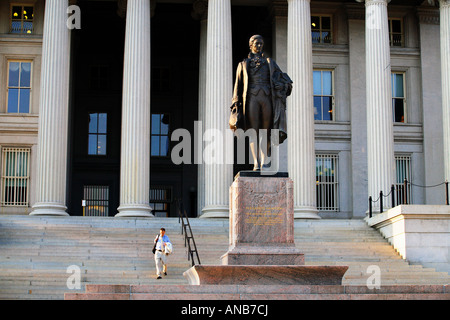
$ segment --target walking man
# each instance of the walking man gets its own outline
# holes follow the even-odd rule
[[[155,261],[156,267],[157,279],[162,279],[161,274],[167,275],[167,261],[166,246],[171,246],[170,240],[168,236],[166,235],[165,234],[165,228],[161,228],[160,230],[160,234],[155,238],[154,242],[156,245],[155,250],[156,248],[155,255]]]

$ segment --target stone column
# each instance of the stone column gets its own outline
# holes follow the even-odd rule
[[[196,0],[193,5],[193,10],[192,15],[194,19],[199,20],[200,24],[200,41],[199,64],[199,75],[198,108],[198,125],[196,135],[198,151],[196,157],[196,161],[198,170],[197,179],[197,206],[199,211],[204,207],[205,201],[205,180],[204,171],[205,171],[202,157],[203,145],[203,136],[205,119],[206,105],[206,61],[207,39],[207,15],[208,5],[207,0]]]
[[[351,161],[352,197],[351,197],[353,213],[353,217],[363,218],[366,214],[368,200],[367,177],[367,120],[365,104],[366,93],[365,54],[365,11],[363,7],[356,3],[352,3],[346,5],[348,21],[349,49],[349,91],[350,111],[351,133]]]
[[[368,193],[374,200],[378,199],[381,190],[385,196],[390,192],[391,185],[395,183],[395,178],[393,124],[392,105],[390,51],[388,24],[387,5],[390,0],[365,0],[366,11],[365,36],[366,49],[366,96],[367,118],[367,145],[368,167]],[[379,211],[380,200],[373,205],[373,211]],[[386,209],[390,207],[390,201],[382,201]]]
[[[287,72],[287,16],[288,8],[286,0],[276,0],[272,2],[270,9],[272,17],[272,54],[274,59],[282,71]],[[276,147],[272,145],[272,151],[276,150],[278,153],[278,172],[288,172],[288,144],[287,141]],[[271,164],[275,165],[275,161]],[[273,153],[274,157],[275,153]]]
[[[42,51],[41,86],[39,115],[37,170],[36,197],[36,202],[33,206],[30,215],[67,215],[66,210],[67,146],[68,134],[68,103],[69,81],[70,41],[70,32],[66,24],[68,16],[67,12],[68,0],[47,0],[45,6],[44,29]]]
[[[416,9],[419,23],[420,44],[421,86],[422,90],[421,101],[423,116],[423,141],[424,173],[424,185],[435,185],[443,181],[444,177],[444,152],[443,139],[438,139],[435,137],[443,137],[442,109],[441,63],[439,46],[440,48],[440,17],[439,8],[424,3]],[[422,188],[425,195],[425,203],[429,205],[434,204],[442,204],[445,197],[445,189],[439,188]]]
[[[444,178],[448,181],[450,180],[450,0],[440,0],[440,29],[441,51],[441,62],[442,94],[443,125],[443,131],[444,137],[443,141],[444,147],[444,152],[445,174]]]
[[[287,72],[293,81],[292,95],[287,99],[288,139],[288,167],[289,175],[294,184],[294,218],[318,218],[316,204],[315,150],[314,141],[313,87],[312,46],[310,8],[310,0],[288,0],[288,30],[287,53]]]
[[[115,216],[132,216],[153,217],[149,203],[150,179],[150,75],[151,68],[150,61],[150,19],[151,15],[150,0],[134,0],[128,1],[127,8],[124,64],[123,85],[122,122],[121,151],[120,200],[119,213]]]
[[[205,182],[205,205],[202,211],[202,217],[229,217],[229,191],[233,178],[233,171],[232,158],[233,148],[232,141],[226,141],[225,136],[231,133],[227,125],[230,109],[233,88],[232,63],[231,0],[209,0],[208,5],[206,73],[206,103],[204,128],[205,128],[204,168]],[[224,158],[231,155],[231,164]],[[215,152],[210,151],[215,148]],[[214,137],[209,134],[213,133]]]

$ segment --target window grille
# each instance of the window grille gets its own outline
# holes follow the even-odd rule
[[[339,190],[338,159],[338,155],[334,154],[316,154],[316,198],[318,210],[325,211],[339,211]]]
[[[411,164],[411,156],[400,155],[395,157],[396,169],[396,186],[395,191],[396,189],[397,203],[399,204],[404,203],[404,181],[406,178],[408,182],[411,182],[412,175]],[[407,196],[407,204],[412,204],[411,184],[407,182],[406,198]]]
[[[109,186],[93,185],[84,185],[84,199],[85,203],[83,215],[86,216],[102,216],[106,217],[109,216]]]
[[[28,206],[29,202],[30,154],[30,148],[12,148],[8,147],[6,148],[2,148],[2,166],[1,197],[1,206]]]
[[[173,194],[171,186],[151,186],[150,191],[150,205],[152,206],[155,217],[169,217],[170,213],[170,205],[173,200]]]

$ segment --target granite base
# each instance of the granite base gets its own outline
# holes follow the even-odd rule
[[[342,285],[342,279],[349,266],[298,266],[246,265],[238,266],[232,265],[195,265],[182,274],[188,281],[190,285]]]
[[[304,254],[294,247],[249,247],[241,246],[231,249],[221,257],[222,263],[224,265],[304,265],[305,263]]]

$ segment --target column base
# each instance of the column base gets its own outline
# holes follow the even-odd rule
[[[314,207],[294,207],[294,219],[321,219],[321,218],[318,214],[318,210]]]
[[[152,218],[155,216],[151,213],[152,209],[150,206],[146,205],[121,205],[118,209],[119,213],[116,214],[115,217],[141,217]]]
[[[199,218],[229,218],[229,207],[227,206],[210,206],[202,209],[202,214]]]
[[[66,206],[56,203],[38,203],[32,206],[33,211],[28,215],[36,216],[38,215],[47,216],[68,216],[70,215],[66,212],[67,208]]]

